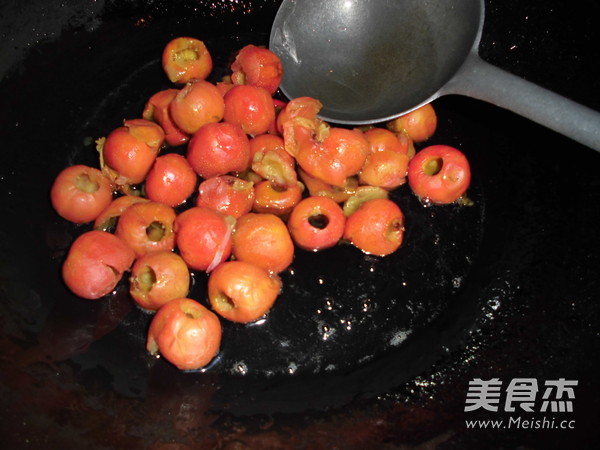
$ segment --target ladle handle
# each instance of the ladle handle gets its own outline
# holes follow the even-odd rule
[[[471,54],[456,75],[445,87],[445,94],[460,94],[479,99],[509,110],[523,116],[595,150],[600,152],[600,113],[514,75],[484,61],[476,54]]]

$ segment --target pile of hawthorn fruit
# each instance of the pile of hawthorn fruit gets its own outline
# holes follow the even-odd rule
[[[416,196],[436,204],[448,204],[462,199],[470,182],[470,166],[461,151],[446,145],[433,145],[416,152],[414,144],[426,141],[437,128],[437,116],[431,103],[385,124],[352,129],[332,126],[317,117],[322,105],[317,98],[302,97],[287,101],[276,98],[283,71],[280,59],[268,49],[250,44],[238,51],[227,75],[216,84],[206,80],[212,72],[212,58],[205,44],[196,38],[179,37],[166,44],[161,65],[174,87],[154,93],[148,100],[140,116],[126,121],[97,142],[99,166],[72,165],[59,173],[51,189],[52,206],[62,218],[77,224],[94,224],[74,240],[62,265],[62,277],[69,290],[83,298],[93,300],[110,295],[127,273],[130,295],[141,308],[154,315],[147,333],[147,351],[161,355],[182,371],[205,367],[219,351],[222,336],[221,319],[242,323],[254,322],[270,311],[281,290],[281,273],[291,265],[296,248],[318,252],[345,242],[366,253],[383,257],[396,251],[402,244],[405,224],[402,210],[388,198],[389,192],[407,182]],[[205,272],[208,278],[207,306],[189,297],[191,271]],[[173,150],[185,146],[185,155]]]

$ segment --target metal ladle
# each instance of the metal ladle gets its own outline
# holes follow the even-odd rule
[[[447,94],[459,94],[482,100],[512,111],[594,149],[600,151],[600,113],[509,73],[482,60],[478,53],[484,18],[484,0],[284,0],[275,18],[270,37],[270,47],[282,60],[284,71],[281,89],[288,98],[307,96],[319,99],[324,105],[318,116],[329,122],[352,125],[376,123],[393,119]]]

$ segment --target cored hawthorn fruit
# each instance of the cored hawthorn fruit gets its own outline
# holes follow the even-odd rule
[[[327,197],[308,197],[299,202],[292,211],[287,222],[291,236],[295,243],[301,248],[311,251],[317,251],[332,247],[338,243],[343,236],[346,218],[342,209],[335,201]]]
[[[136,203],[146,202],[151,201],[144,197],[133,195],[123,195],[113,199],[109,205],[100,213],[94,222],[94,229],[104,231],[114,231],[121,215],[128,207]]]
[[[151,200],[156,202],[160,202],[173,207],[183,204],[193,193],[196,187],[197,179],[197,175],[185,157],[176,153],[170,153],[158,157],[148,174],[145,181],[145,189],[147,197]]]
[[[269,273],[265,269],[250,263],[242,261],[226,261],[215,269],[210,275],[208,281],[208,297],[213,310],[222,317],[235,322],[246,323],[255,321],[265,315],[271,308],[275,302],[281,290],[281,280],[277,275]]]
[[[375,152],[385,150],[408,155],[411,141],[407,134],[403,133],[397,133],[393,132],[388,129],[379,127],[373,127],[364,132],[365,137],[369,143],[370,151]]]
[[[295,185],[287,187],[283,186],[279,186],[268,180],[264,180],[257,183],[254,188],[255,195],[254,204],[252,210],[259,213],[270,213],[282,217],[286,217],[301,200],[303,193],[303,188],[302,184],[297,182]]]
[[[135,253],[127,244],[118,237],[110,233],[97,230],[92,230],[83,233],[75,239],[70,248],[62,267],[62,278],[69,289],[79,297],[92,300],[98,299],[113,291],[121,279],[125,271],[129,270],[135,258]]]
[[[248,137],[238,125],[225,122],[206,124],[194,135],[188,144],[187,159],[198,175],[205,179],[234,172],[244,172],[250,165],[250,146]]]
[[[265,89],[272,95],[278,90],[283,74],[283,67],[280,58],[273,52],[266,48],[249,44],[239,50],[231,67],[232,72],[231,77],[232,82],[236,85],[249,85],[261,87]]]
[[[260,175],[256,173],[250,168],[246,169],[248,170],[242,172],[236,173],[237,177],[254,184],[264,180],[264,178],[260,176]]]
[[[357,187],[353,194],[348,197],[343,203],[343,210],[345,215],[348,216],[354,212],[364,203],[370,200],[382,198],[385,199],[389,198],[389,191],[381,187],[366,185]]]
[[[390,200],[378,198],[364,202],[358,209],[347,217],[344,232],[344,239],[366,253],[381,256],[389,255],[398,249],[403,242],[404,230],[404,216],[397,204]]]
[[[144,254],[136,260],[131,270],[129,292],[134,301],[144,310],[155,311],[165,304],[174,299],[185,297],[188,295],[190,284],[190,275],[186,262],[177,254],[170,251],[158,251]]]
[[[240,217],[237,221],[233,237],[233,254],[237,260],[243,261],[254,264],[272,273],[279,273],[286,269],[293,262],[294,250],[294,245],[285,222],[275,214],[261,213],[250,213]]]
[[[133,119],[124,121],[123,126],[115,129],[104,140],[100,139],[98,145],[101,156],[102,171],[118,186],[137,184],[143,182],[148,172],[152,166],[163,144],[165,137],[164,131],[157,123],[144,119]]]
[[[471,172],[468,160],[461,151],[453,147],[445,145],[433,145],[420,150],[410,162],[408,166],[408,177],[409,185],[414,193],[423,200],[438,204],[444,204],[453,203],[465,194],[471,179]]]
[[[176,213],[173,208],[165,204],[157,202],[151,201],[136,203],[127,208],[121,215],[116,226],[115,234],[128,244],[135,252],[137,256],[141,256],[147,253],[154,251],[165,250],[169,251],[174,249],[175,245],[175,234],[173,229],[173,225],[176,217]]]
[[[237,85],[230,88],[224,96],[224,102],[225,106],[223,120],[227,122],[239,125],[244,132],[251,136],[257,136],[266,133],[271,125],[275,120],[275,108],[272,97],[268,91],[261,87],[249,85]]]
[[[338,127],[331,127],[320,140],[306,130],[305,134],[301,134],[296,130],[297,149],[296,160],[302,169],[314,177],[334,186],[343,186],[348,177],[355,175],[360,171],[369,153],[369,145],[362,132]]]
[[[50,195],[52,205],[58,214],[66,220],[76,223],[86,223],[95,220],[106,207],[111,203],[113,194],[110,181],[96,168],[84,165],[73,165],[62,170],[55,179],[51,188]]]
[[[267,133],[272,135],[281,136],[277,123],[277,119],[280,113],[285,107],[287,103],[286,101],[274,98],[273,97],[273,102],[275,109],[275,117],[273,121],[270,125]]]
[[[251,211],[253,206],[255,197],[254,184],[235,176],[227,175],[222,175],[209,178],[199,184],[198,191],[197,206],[202,206],[211,208],[223,214],[232,216],[236,219]]]
[[[220,91],[214,84],[204,80],[195,80],[187,83],[178,93],[169,105],[169,110],[170,116],[175,125],[185,133],[192,135],[197,132],[200,128],[209,123],[214,123],[222,120],[224,113],[224,102],[223,97]]]
[[[434,134],[437,128],[437,116],[432,104],[428,103],[414,110],[387,123],[387,127],[391,130],[398,133],[404,132],[415,142],[419,143],[427,140]]]
[[[254,172],[275,185],[281,187],[294,187],[297,183],[296,162],[294,158],[289,154],[285,150],[283,138],[279,136],[268,134],[263,134],[250,139],[251,161],[251,168]]]
[[[299,145],[303,141],[315,140],[320,141],[325,137],[329,130],[330,126],[316,116],[323,106],[320,101],[311,97],[304,96],[296,98],[288,102],[277,116],[276,125],[279,134],[283,136],[285,149],[291,156],[296,157],[298,152]]]
[[[181,130],[173,121],[170,114],[170,104],[180,91],[177,89],[167,89],[158,92],[151,96],[144,107],[142,114],[142,118],[147,120],[154,121],[160,125],[164,131],[165,135],[165,142],[170,146],[175,146],[182,145],[189,141],[189,135]]]
[[[153,317],[148,331],[146,347],[148,352],[152,355],[160,355],[181,370],[194,370],[201,369],[212,361],[219,351],[222,335],[222,330],[220,322],[217,316],[204,306],[192,299],[186,297],[172,300],[160,308]]]
[[[409,159],[407,154],[403,153],[398,153],[391,150],[380,150],[369,154],[363,166],[359,175],[359,183],[367,185],[376,186],[388,189],[394,189],[406,183],[406,181]]]
[[[355,192],[358,187],[358,179],[356,176],[348,177],[342,186],[333,186],[320,179],[309,174],[300,168],[298,170],[298,175],[311,196],[323,196],[328,197],[339,203],[346,201]]]
[[[190,37],[177,37],[168,42],[163,51],[162,56],[162,67],[170,81],[174,83],[186,83],[195,79],[205,79],[210,75],[213,65],[211,55],[204,42],[198,39]]]
[[[174,226],[176,234],[176,244],[181,255],[191,269],[209,272],[231,256],[232,246],[232,230],[236,220],[230,216],[226,216],[211,208],[201,206],[197,206],[186,210],[177,216]]]

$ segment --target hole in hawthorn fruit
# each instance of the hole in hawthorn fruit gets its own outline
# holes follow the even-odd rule
[[[248,182],[244,180],[238,179],[236,176],[236,179],[231,181],[230,182],[230,183],[232,187],[235,191],[243,191],[248,189]]]
[[[271,187],[273,191],[281,193],[287,191],[287,187],[283,186],[273,183],[271,183]]]
[[[184,304],[180,306],[183,313],[184,313],[186,317],[194,319],[202,317],[203,313],[201,309],[192,306],[187,304]]]
[[[216,303],[219,309],[223,311],[228,311],[234,309],[235,305],[234,301],[228,296],[222,293],[216,297]]]
[[[145,266],[142,270],[138,276],[136,280],[138,289],[144,292],[149,292],[157,281],[155,272],[151,267]]]
[[[178,61],[194,61],[198,59],[198,54],[195,50],[188,48],[174,53],[174,59]]]
[[[437,175],[441,170],[443,166],[443,158],[439,157],[435,158],[433,158],[425,162],[423,166],[423,170],[426,175],[431,176]]]
[[[329,220],[327,216],[323,214],[317,214],[309,217],[308,220],[309,224],[316,228],[320,229],[324,229],[328,226]]]
[[[165,227],[161,222],[157,221],[153,221],[146,229],[146,234],[149,240],[154,242],[158,242],[164,237],[165,233]]]
[[[403,221],[397,220],[393,222],[393,229],[397,231],[404,231],[404,226],[402,222]]]
[[[78,175],[75,181],[76,187],[80,190],[87,193],[91,193],[96,192],[99,188],[99,184],[91,179],[87,173],[83,173]]]
[[[104,221],[102,222],[96,227],[95,228],[100,230],[109,232],[114,233],[116,229],[116,227],[118,223],[119,216],[111,216]]]
[[[392,240],[396,240],[404,231],[404,225],[403,221],[398,219],[394,219],[390,224],[388,230],[388,239]]]

